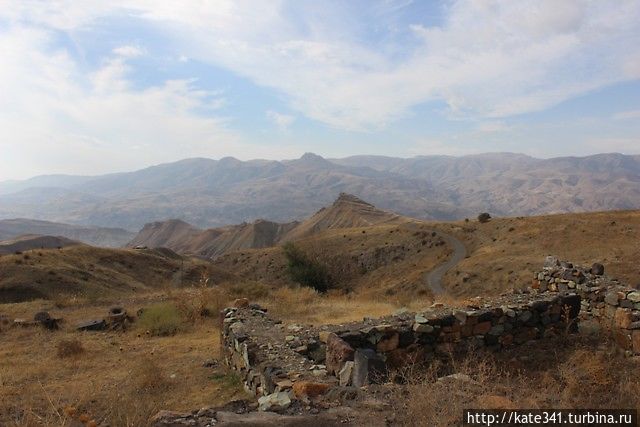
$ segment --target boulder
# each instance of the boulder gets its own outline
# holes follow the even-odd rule
[[[605,270],[603,265],[599,263],[594,263],[592,266],[590,271],[591,273],[592,274],[600,276],[604,275],[604,272]]]
[[[278,412],[286,410],[291,404],[291,400],[290,396],[288,392],[276,392],[259,398],[258,401],[260,411],[265,411]]]
[[[351,385],[354,363],[353,361],[347,361],[342,368],[338,374],[339,382],[340,386],[347,386]]]
[[[551,268],[559,266],[560,263],[559,262],[558,258],[554,256],[547,256],[545,259],[544,263],[544,267],[547,268]]]
[[[353,360],[354,354],[354,350],[350,345],[335,334],[332,333],[327,336],[326,357],[326,366],[327,370],[330,374],[337,375],[348,360]]]
[[[386,364],[380,355],[371,349],[358,349],[354,355],[354,366],[352,376],[352,382],[354,386],[359,387],[369,384],[382,382],[386,377]]]
[[[78,324],[76,328],[79,331],[101,331],[106,329],[106,323],[104,319],[98,319],[94,320],[90,320],[84,321]]]
[[[297,398],[301,399],[305,397],[312,398],[322,395],[326,393],[330,387],[329,384],[307,381],[298,381],[293,384],[293,390],[294,394]]]

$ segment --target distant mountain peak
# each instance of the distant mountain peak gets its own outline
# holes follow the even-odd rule
[[[344,203],[351,203],[369,206],[373,208],[373,205],[361,199],[354,195],[345,192],[341,192],[338,197],[335,201],[333,205],[336,206],[339,204]]]

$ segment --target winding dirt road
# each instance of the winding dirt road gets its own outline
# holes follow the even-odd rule
[[[445,292],[442,286],[442,278],[448,271],[454,267],[468,255],[465,247],[462,242],[453,236],[442,232],[436,232],[454,251],[448,260],[423,276],[425,282],[432,292],[434,296],[441,295]]]

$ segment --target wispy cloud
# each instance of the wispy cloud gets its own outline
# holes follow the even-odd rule
[[[287,131],[292,124],[296,121],[294,116],[282,113],[277,112],[269,109],[266,113],[267,118],[273,122],[277,128],[281,131]]]

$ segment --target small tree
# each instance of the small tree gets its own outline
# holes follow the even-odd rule
[[[319,292],[326,292],[330,286],[330,282],[328,273],[325,267],[316,261],[309,258],[305,253],[292,243],[290,242],[284,245],[283,249],[288,262],[288,274],[293,281],[302,285],[310,287]]]
[[[485,212],[478,215],[478,220],[480,223],[484,223],[488,222],[491,218],[490,214]]]

